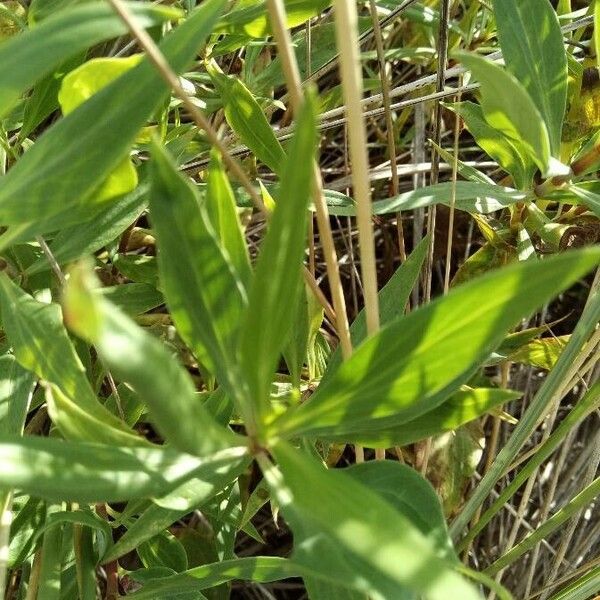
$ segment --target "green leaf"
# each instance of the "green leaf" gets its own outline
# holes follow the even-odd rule
[[[93,205],[89,196],[119,163],[130,148],[139,130],[168,94],[167,85],[148,59],[143,59],[139,65],[103,89],[45,132],[2,179],[0,190],[0,220],[7,225],[17,225],[32,235],[56,229],[57,222],[52,223],[51,218],[85,205]],[[181,71],[195,57],[198,47],[207,39],[224,3],[224,0],[207,0],[186,21],[165,38],[160,47],[174,71]]]
[[[560,255],[541,261],[519,263],[493,272],[454,289],[447,295],[397,320],[363,343],[348,360],[337,369],[309,400],[276,420],[272,428],[279,435],[340,436],[371,432],[391,428],[414,419],[437,407],[472,376],[493,350],[500,344],[508,329],[553,296],[575,282],[599,262],[600,249],[586,249]]]
[[[63,555],[62,551],[63,539],[67,533],[63,523],[58,522],[45,530],[41,553],[38,594],[42,598],[50,600],[59,600],[61,591],[61,575],[63,568]]]
[[[134,191],[106,206],[100,207],[76,225],[62,229],[53,239],[49,246],[55,259],[61,265],[91,254],[104,247],[115,239],[130,225],[136,221],[146,207],[147,201],[147,189],[146,185],[140,185]],[[39,259],[26,269],[26,274],[30,275],[50,268],[45,256]]]
[[[587,600],[600,590],[600,566],[593,568],[587,573],[568,585],[559,592],[551,597],[550,600]]]
[[[328,471],[313,459],[304,455],[283,441],[271,449],[279,464],[281,472],[260,455],[259,460],[273,495],[277,498],[283,513],[293,530],[309,524],[331,539],[348,558],[355,577],[347,584],[366,593],[393,599],[399,591],[406,588],[421,594],[429,600],[446,600],[450,597],[471,600],[479,599],[479,594],[454,571],[454,566],[438,557],[438,552],[443,551],[435,542],[426,538],[412,522],[374,491],[340,470]]]
[[[527,535],[507,552],[499,558],[491,565],[484,570],[485,575],[494,576],[501,570],[511,564],[521,556],[533,548],[544,539],[548,537],[556,530],[570,519],[579,513],[594,501],[600,494],[600,477],[598,477],[575,496],[566,504],[559,509],[536,529]]]
[[[409,297],[418,279],[426,255],[430,237],[426,236],[415,248],[406,261],[397,269],[388,282],[379,292],[380,323],[384,325],[393,321],[404,314]],[[353,347],[358,347],[365,339],[367,335],[365,312],[362,308],[350,327],[351,338]],[[328,368],[321,384],[335,371],[342,360],[341,349],[337,347],[328,362]]]
[[[217,151],[213,150],[208,168],[206,193],[204,197],[204,204],[206,208],[206,212],[222,248],[227,254],[237,274],[245,286],[249,285],[252,275],[249,258],[243,231],[238,216],[235,198],[233,191],[224,169],[221,158]]]
[[[72,272],[63,299],[65,318],[69,328],[95,346],[99,355],[115,376],[131,384],[148,406],[154,424],[175,447],[192,454],[207,455],[236,443],[236,436],[218,424],[206,410],[196,392],[190,376],[169,352],[161,341],[145,332],[108,301],[92,290],[93,283],[90,279],[90,273],[81,266]]]
[[[183,546],[170,532],[161,532],[152,538],[140,544],[136,549],[145,567],[150,568],[159,566],[164,566],[169,568],[176,572],[186,571],[188,565],[187,556]]]
[[[267,8],[264,1],[243,2],[234,9],[222,16],[215,30],[220,33],[245,34],[253,38],[263,38],[271,34]],[[331,0],[286,0],[286,7],[287,28],[296,27],[322,12],[331,4]]]
[[[40,303],[19,288],[3,273],[0,277],[0,302],[4,329],[19,363],[39,378],[57,387],[49,397],[49,411],[51,418],[64,435],[72,439],[78,439],[123,445],[137,445],[145,443],[142,439],[99,403],[72,344],[63,325],[61,311],[59,305]]]
[[[0,46],[0,116],[5,116],[15,104],[23,93],[33,86],[35,82],[74,55],[103,41],[123,35],[128,32],[128,27],[114,12],[111,7],[101,2],[96,2],[61,11],[38,26],[8,40]],[[126,5],[133,16],[137,25],[146,28],[166,20],[177,18],[181,13],[173,8],[132,2]]]
[[[551,158],[552,154],[550,140],[547,128],[538,109],[522,84],[511,74],[499,65],[480,56],[461,51],[455,52],[455,56],[469,69],[481,84],[481,105],[486,119],[490,125],[503,133],[514,143],[521,145],[546,177],[558,173]]]
[[[444,105],[457,114],[463,119],[468,130],[474,138],[477,144],[505,170],[511,175],[516,187],[522,191],[530,186],[535,168],[533,163],[528,157],[521,144],[508,138],[500,131],[489,124],[485,119],[481,106],[470,101]]]
[[[476,213],[486,214],[499,210],[516,203],[526,200],[526,194],[517,190],[500,186],[468,181],[458,181],[454,183],[455,193],[455,209]],[[386,214],[426,207],[441,204],[448,206],[452,205],[452,181],[416,189],[391,198],[373,202],[373,214]],[[330,214],[341,216],[355,216],[356,212],[353,204],[328,203]]]
[[[563,121],[567,99],[567,61],[563,38],[556,12],[548,0],[494,0],[493,5],[500,44],[506,67],[523,86],[537,108],[547,128],[550,140],[550,149],[552,156],[559,157]]]
[[[240,354],[243,372],[250,389],[250,396],[257,405],[253,408],[259,412],[265,411],[272,377],[289,334],[290,319],[302,280],[301,269],[307,234],[307,209],[311,191],[316,139],[315,114],[314,100],[308,96],[297,118],[296,130],[290,144],[289,154],[283,166],[282,179],[276,207],[270,220],[267,234],[262,243],[255,271],[254,281],[249,293],[249,303],[241,333]]]
[[[14,356],[6,354],[0,357],[0,435],[10,434],[19,436],[22,432],[34,384],[34,379],[31,373],[20,366]]]
[[[183,573],[151,582],[145,585],[141,590],[128,595],[133,600],[167,600],[174,597],[174,594],[211,588],[234,579],[241,580],[255,581],[264,583],[299,576],[301,569],[285,558],[261,556],[227,560],[194,568]]]
[[[102,57],[89,60],[72,71],[63,79],[58,95],[58,100],[64,115],[69,114],[95,94],[118,78],[132,69],[141,61],[143,55],[132,55],[124,58]],[[136,170],[128,152],[108,175],[106,179],[94,192],[94,201],[99,204],[106,200],[126,194],[134,190],[138,183],[138,176]]]
[[[434,409],[412,420],[389,429],[383,428],[376,431],[369,431],[363,435],[358,431],[350,437],[343,435],[339,437],[335,436],[324,436],[327,440],[352,441],[370,447],[400,447],[437,435],[456,430],[463,425],[482,416],[493,408],[519,398],[523,394],[510,390],[491,388],[469,388],[455,393],[446,401]]]
[[[227,255],[223,250],[207,216],[205,204],[200,203],[196,188],[180,174],[164,150],[154,145],[151,172],[150,206],[153,227],[159,245],[159,267],[162,285],[172,317],[182,338],[204,365],[214,374],[232,398],[244,398],[244,387],[238,372],[236,357],[240,318],[247,304],[246,291]]]
[[[187,481],[172,491],[165,497],[154,500],[127,529],[123,535],[103,558],[104,562],[112,561],[138,547],[140,543],[159,533],[190,512],[200,508],[230,483],[248,466],[250,459],[247,455],[241,457],[235,456],[227,463],[220,461],[213,463],[206,459],[204,469],[196,471],[195,478]]]
[[[531,365],[548,370],[552,369],[566,345],[570,336],[561,336],[559,337],[549,337],[534,340],[521,347],[515,352],[510,355],[509,359],[514,362],[518,362]]]
[[[596,193],[593,191],[577,185],[572,185],[567,188],[568,190],[573,193],[576,197],[582,201],[585,206],[593,212],[596,216],[600,218],[600,194]]]
[[[372,461],[353,465],[342,472],[352,477],[358,482],[375,492],[390,504],[416,527],[423,535],[431,540],[437,550],[439,557],[452,561],[458,561],[457,555],[453,547],[439,499],[431,484],[412,468],[392,461]]]
[[[256,156],[276,173],[280,172],[285,156],[284,152],[262,110],[253,95],[244,85],[239,78],[225,75],[214,61],[206,65],[207,69],[224,106],[225,117],[230,126],[244,144],[248,146]]]
[[[130,283],[101,288],[97,291],[125,313],[132,316],[136,316],[147,312],[152,309],[164,304],[164,299],[161,293],[156,290],[153,286],[143,283]]]
[[[228,465],[233,459],[241,459],[246,452],[245,447],[230,448],[203,459],[189,455],[179,453],[170,448],[152,447],[122,447],[81,442],[67,442],[52,438],[32,437],[14,438],[3,435],[0,439],[0,458],[3,468],[0,472],[0,485],[16,488],[30,494],[54,501],[74,501],[83,503],[123,501],[129,499],[164,495],[187,479],[191,479],[208,464],[212,470]]]
[[[558,426],[544,442],[536,448],[536,452],[530,458],[525,465],[521,466],[507,486],[503,488],[499,495],[483,513],[478,521],[461,541],[460,545],[462,549],[484,529],[487,523],[493,518],[536,471],[545,460],[549,458],[569,434],[584,419],[600,406],[600,383],[595,383],[562,420]]]

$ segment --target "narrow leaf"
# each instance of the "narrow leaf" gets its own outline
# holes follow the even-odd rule
[[[285,158],[284,152],[262,110],[256,100],[239,78],[225,75],[214,62],[209,64],[207,68],[220,97],[224,104],[225,116],[230,126],[239,137],[242,142],[248,146],[259,159],[272,169],[275,173],[279,173]]]
[[[51,418],[63,433],[70,438],[124,445],[143,444],[143,440],[103,406],[97,399],[79,359],[63,325],[61,311],[59,305],[41,303],[24,292],[4,274],[0,278],[0,302],[4,329],[17,359],[23,367],[33,372],[39,378],[56,386],[55,396],[57,404],[50,399],[49,410]]]
[[[171,314],[181,336],[203,364],[213,373],[233,398],[244,396],[236,362],[237,342],[241,316],[247,304],[245,289],[227,255],[223,250],[207,216],[205,205],[200,203],[196,189],[182,176],[163,149],[154,145],[151,176],[150,206],[153,226],[159,245],[159,267],[162,285]]]
[[[29,494],[56,501],[74,501],[84,503],[121,501],[129,499],[164,495],[187,479],[191,479],[207,462],[212,470],[227,465],[235,458],[241,458],[246,452],[245,447],[231,448],[204,459],[176,452],[172,449],[156,447],[150,448],[121,447],[81,442],[67,442],[52,438],[33,437],[13,438],[4,435],[0,440],[0,461],[4,468],[0,472],[0,485],[17,488]]]
[[[282,181],[275,210],[270,220],[268,232],[262,244],[255,271],[255,278],[249,294],[249,302],[240,343],[240,353],[244,375],[249,383],[251,396],[258,411],[264,410],[272,378],[288,335],[290,318],[301,281],[301,267],[306,242],[308,205],[311,189],[316,137],[314,101],[308,96],[298,117],[296,131],[289,148],[289,155],[283,166]]]

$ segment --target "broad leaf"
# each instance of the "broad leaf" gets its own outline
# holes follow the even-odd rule
[[[207,455],[236,443],[236,438],[231,432],[217,424],[205,408],[197,394],[190,376],[169,352],[161,341],[145,332],[106,299],[93,291],[89,272],[80,267],[72,272],[63,300],[66,321],[69,328],[95,346],[98,353],[115,376],[131,384],[148,406],[154,424],[176,448],[192,454]]]
[[[306,403],[280,417],[273,426],[278,435],[343,436],[391,428],[414,419],[437,407],[472,376],[489,355],[501,342],[509,328],[553,296],[573,283],[599,262],[600,248],[568,252],[543,261],[519,263],[496,271],[454,289],[447,295],[393,322],[360,346],[349,360],[342,364]]]
[[[493,5],[500,44],[506,67],[523,86],[536,106],[548,130],[551,154],[555,157],[559,157],[563,121],[567,99],[567,61],[563,38],[556,12],[548,0],[494,0]]]
[[[443,551],[438,542],[426,538],[412,522],[374,491],[341,471],[327,471],[317,462],[285,443],[278,443],[272,451],[279,464],[281,472],[264,460],[260,460],[264,475],[285,516],[293,530],[308,523],[336,543],[350,561],[354,577],[348,584],[364,592],[386,598],[394,598],[399,590],[408,589],[421,594],[429,600],[445,600],[449,597],[471,600],[480,599],[479,594],[456,573],[452,564],[439,558],[438,553]]]
[[[467,128],[479,146],[489,154],[504,169],[512,176],[515,186],[521,190],[526,189],[530,186],[535,168],[533,163],[519,143],[506,137],[503,133],[489,124],[485,119],[481,106],[471,102],[467,101],[453,104],[444,105],[462,117]]]
[[[262,244],[255,271],[254,281],[249,294],[249,303],[242,329],[240,352],[244,376],[249,383],[251,397],[255,403],[255,410],[264,411],[272,378],[289,332],[290,319],[301,282],[301,268],[307,233],[307,209],[311,191],[316,137],[314,101],[308,96],[297,119],[296,131],[290,145],[288,157],[283,166],[282,181],[275,209],[270,220],[267,234]]]
[[[509,72],[497,64],[480,56],[464,52],[455,52],[456,56],[473,74],[481,84],[481,105],[486,119],[491,126],[502,132],[512,141],[523,146],[529,155],[545,176],[559,173],[554,173],[550,140],[547,127],[538,109],[522,84]]]
[[[200,470],[215,470],[227,466],[234,460],[240,460],[246,452],[245,447],[231,448],[205,458],[201,458],[179,453],[169,448],[136,448],[78,442],[74,443],[51,438],[32,437],[14,438],[3,435],[0,439],[0,458],[3,468],[0,472],[0,486],[14,487],[29,494],[56,501],[75,501],[84,503],[118,501],[164,495],[187,479],[193,478]]]
[[[430,483],[410,467],[391,461],[371,461],[360,464],[356,464],[342,471],[360,483],[375,492],[390,504],[413,524],[423,535],[431,540],[437,549],[439,557],[452,561],[458,559],[449,535],[445,519],[439,499]]]

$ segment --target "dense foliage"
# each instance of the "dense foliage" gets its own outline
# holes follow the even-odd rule
[[[584,600],[600,591],[597,514],[599,447],[597,430],[600,279],[593,273],[600,263],[600,144],[598,3],[580,8],[569,0],[420,1],[278,0],[183,0],[166,6],[139,1],[13,0],[0,4],[0,328],[0,595],[10,600],[268,598],[431,600],[526,597]],[[583,522],[591,534],[575,535]]]

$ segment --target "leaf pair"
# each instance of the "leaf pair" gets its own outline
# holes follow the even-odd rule
[[[162,149],[155,145],[151,180],[150,209],[159,247],[159,268],[167,303],[180,334],[195,354],[216,376],[219,383],[236,404],[250,430],[254,432],[268,411],[268,398],[271,381],[289,333],[289,317],[297,297],[301,279],[300,269],[305,245],[308,201],[310,197],[313,155],[315,147],[315,110],[313,101],[307,100],[297,122],[297,131],[282,167],[282,181],[277,202],[253,275],[250,271],[242,237],[235,216],[234,198],[218,165],[213,162],[205,197],[201,198],[197,188],[177,173],[176,167]]]

